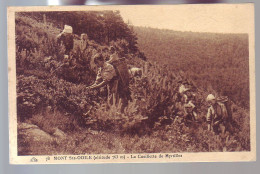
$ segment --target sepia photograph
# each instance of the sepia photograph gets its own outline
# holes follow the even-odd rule
[[[49,7],[8,7],[8,14],[9,127],[10,147],[10,163],[17,164],[89,163],[167,162],[256,161],[255,107],[254,4],[218,4],[188,5],[91,6]]]

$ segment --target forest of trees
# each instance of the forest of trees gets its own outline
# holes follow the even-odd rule
[[[73,12],[62,11],[58,12],[30,12],[22,13],[24,12],[19,13],[20,15],[27,16],[40,22],[51,23],[53,26],[62,30],[65,24],[69,25],[73,27],[73,34],[79,35],[86,32],[90,40],[93,40],[99,44],[105,45],[109,45],[109,42],[123,39],[128,41],[130,50],[136,53],[137,49],[136,45],[137,43],[137,38],[132,29],[128,27],[128,26],[123,20],[121,16],[119,11],[91,11]]]
[[[169,65],[174,72],[182,72],[194,82],[198,88],[203,88],[211,93],[213,89],[220,94],[227,95],[235,102],[246,108],[249,108],[249,62],[248,39],[248,34],[225,34],[203,33],[184,32],[140,27],[135,27],[134,29],[138,37],[138,46],[140,50],[144,52],[149,59],[160,63]]]

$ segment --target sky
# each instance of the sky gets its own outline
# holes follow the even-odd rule
[[[124,6],[120,11],[121,15],[125,21],[130,20],[131,23],[136,26],[143,26],[155,28],[168,29],[179,31],[207,32],[228,33],[247,33],[251,32],[254,27],[254,9],[252,5],[236,5],[188,5],[148,6],[142,6],[134,8],[129,9]]]
[[[107,6],[101,6],[85,7],[91,9],[101,9],[116,10],[120,10],[121,14],[123,18],[127,23],[128,19],[133,25],[137,26],[141,26],[179,31],[207,32],[222,33],[249,33],[253,31],[254,27],[254,6],[250,4],[191,4],[182,4],[178,5],[141,5],[135,6],[131,5],[119,6],[115,6],[111,5]],[[57,4],[59,0],[51,0],[53,6],[55,1]],[[91,4],[92,0],[88,0],[89,5],[95,5]]]

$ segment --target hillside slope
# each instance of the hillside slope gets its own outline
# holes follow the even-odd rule
[[[160,63],[170,65],[172,71],[177,72],[183,71],[185,75],[191,79],[196,85],[198,87],[211,92],[215,91],[220,94],[227,95],[236,103],[245,108],[249,108],[249,69],[248,34],[225,34],[203,33],[184,32],[138,27],[133,27],[138,37],[138,46],[140,50],[144,52],[149,59]]]
[[[71,66],[60,66],[65,63],[63,59],[64,49],[56,43],[55,36],[60,29],[51,22],[38,21],[29,15],[16,15],[16,39],[17,85],[18,135],[18,155],[55,155],[73,154],[130,153],[188,152],[237,151],[250,151],[250,136],[249,111],[234,104],[234,118],[238,126],[233,134],[215,135],[207,130],[207,124],[203,121],[207,107],[205,97],[209,93],[197,85],[196,90],[196,103],[198,108],[199,122],[188,126],[182,121],[176,121],[176,114],[178,110],[176,106],[179,81],[184,81],[188,78],[187,74],[182,75],[176,70],[169,66],[159,64],[157,58],[147,62],[140,59],[139,53],[130,49],[127,40],[120,40],[112,41],[107,45],[90,39],[88,49],[84,51],[78,46],[78,40],[75,36],[75,43],[72,53],[73,61]],[[143,68],[144,72],[142,77],[131,82],[130,87],[132,94],[133,101],[129,102],[123,113],[119,113],[120,105],[108,105],[106,101],[106,89],[87,91],[85,87],[94,82],[96,72],[91,66],[91,59],[95,53],[109,54],[105,51],[110,45],[117,46],[120,55],[126,57],[128,65]],[[156,49],[154,55],[160,54],[160,49]],[[152,55],[147,54],[147,59],[152,59]],[[22,49],[18,48],[25,45],[29,46]],[[30,138],[32,134],[40,137]],[[32,131],[31,128],[38,128]]]

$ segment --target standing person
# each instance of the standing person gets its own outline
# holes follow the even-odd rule
[[[129,86],[125,86],[124,81],[127,77],[122,77],[122,72],[120,72],[116,66],[108,62],[105,62],[103,55],[99,54],[97,54],[94,58],[94,62],[97,66],[99,68],[98,71],[95,83],[87,88],[88,89],[97,89],[107,85],[108,93],[108,102],[111,106],[114,103],[118,103],[120,99],[122,103],[121,112],[127,106],[129,98],[129,96],[126,90],[124,89],[129,88]]]
[[[57,42],[63,45],[64,45],[65,49],[65,53],[64,58],[69,58],[70,56],[71,50],[73,49],[74,43],[73,35],[72,32],[73,34],[73,29],[72,27],[68,25],[64,25],[64,29],[57,37]]]
[[[208,124],[208,129],[209,131],[213,131],[215,134],[219,134],[220,132],[220,128],[222,128],[222,131],[223,133],[230,128],[228,128],[229,122],[229,115],[226,107],[225,104],[217,100],[213,94],[209,94],[206,99],[210,106],[209,106],[206,118],[206,120]]]

